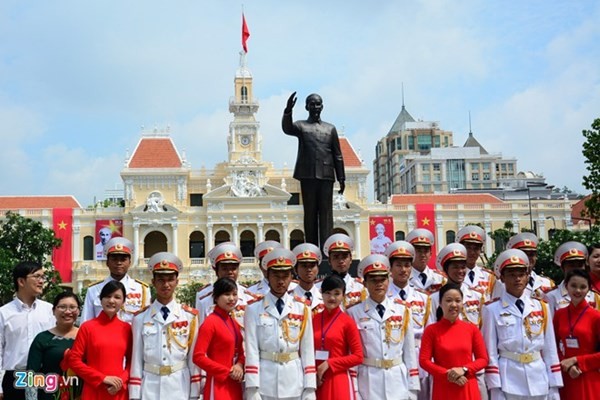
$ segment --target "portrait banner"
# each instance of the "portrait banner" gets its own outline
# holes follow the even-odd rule
[[[105,260],[106,258],[104,246],[111,238],[116,237],[122,237],[122,226],[123,222],[122,219],[112,219],[108,220],[96,220],[96,229],[94,255],[95,260]]]
[[[371,254],[383,254],[385,250],[394,240],[394,228],[393,217],[389,216],[371,216],[369,219],[369,227],[370,249]]]

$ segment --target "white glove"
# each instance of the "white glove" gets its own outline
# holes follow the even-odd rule
[[[302,393],[301,398],[301,400],[316,400],[316,393],[314,388],[305,388]]]
[[[248,388],[245,390],[246,394],[246,400],[262,400],[262,399],[259,392],[259,388],[257,387],[250,387],[252,388]]]
[[[418,398],[418,391],[414,390],[409,390],[408,395],[408,399],[411,400],[417,400]]]
[[[502,392],[501,388],[494,388],[490,390],[490,400],[506,400],[504,393],[505,392]]]
[[[549,391],[547,398],[549,400],[560,400],[560,398],[559,389],[556,387],[551,387],[550,386]]]

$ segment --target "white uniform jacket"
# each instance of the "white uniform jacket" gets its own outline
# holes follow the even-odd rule
[[[464,280],[464,283],[471,288],[484,293],[485,297],[485,301],[493,300],[493,293],[495,288],[496,282],[496,277],[492,271],[477,265],[472,269],[468,270]],[[471,280],[471,271],[473,271],[473,280]]]
[[[316,373],[312,321],[310,310],[305,304],[286,293],[282,298],[284,305],[281,315],[277,310],[276,305],[277,298],[271,293],[267,293],[264,298],[248,306],[245,315],[245,336],[244,340],[246,353],[245,380],[245,388],[259,388],[260,395],[275,398],[300,397],[305,388],[316,389]]]
[[[469,288],[467,284],[463,282],[461,286],[461,290],[463,294],[463,308],[459,318],[464,321],[469,322],[475,325],[480,329],[482,325],[482,316],[481,311],[485,303],[485,295],[481,292],[477,290]],[[430,296],[431,300],[432,310],[435,319],[436,312],[440,301],[438,291]]]
[[[310,302],[306,297],[306,291],[299,284],[292,290],[288,291],[289,294],[304,302],[311,310],[313,316],[323,311],[325,307],[323,301],[321,290],[315,285],[311,288],[310,292],[313,296]]]
[[[377,303],[369,298],[363,302],[352,307],[347,310],[348,315],[356,322],[360,334],[364,355],[364,363],[358,366],[358,391],[363,400],[409,399],[408,391],[418,391],[420,387],[418,368],[418,361],[416,357],[414,338],[411,321],[411,312],[402,300],[386,298],[382,304],[386,308],[382,319],[376,309]]]
[[[421,340],[425,327],[435,321],[434,315],[431,310],[432,309],[430,296],[424,291],[415,288],[410,285],[408,285],[402,289],[406,291],[406,298],[405,302],[409,307],[411,311],[411,322],[415,341],[416,355],[418,361],[421,342]],[[392,283],[390,283],[388,291],[388,297],[393,300],[396,299],[401,299],[400,293],[401,289]],[[428,376],[428,373],[419,367],[419,374],[421,378]]]
[[[550,387],[562,387],[563,383],[561,373],[552,321],[547,305],[543,300],[532,298],[525,293],[520,297],[524,304],[524,312],[520,312],[516,305],[516,298],[505,292],[500,298],[485,305],[483,309],[483,326],[482,331],[489,357],[489,363],[485,370],[486,381],[488,389],[500,388],[504,393],[521,396],[542,396],[548,394]]]
[[[212,296],[213,292],[213,287],[211,283],[206,290],[202,290],[197,297],[196,304],[196,308],[199,313],[199,323],[202,324],[208,315],[209,315],[213,312],[215,307],[214,300]],[[237,284],[238,303],[233,311],[234,317],[243,329],[245,310],[248,303],[256,299],[256,297],[247,290],[244,286]],[[201,293],[203,297],[199,297]]]
[[[193,362],[193,352],[195,347],[199,325],[196,310],[172,301],[166,306],[171,310],[165,322],[160,309],[163,305],[155,301],[150,307],[135,316],[132,327],[133,337],[133,346],[129,388],[130,399],[154,400],[171,399],[197,399],[200,395],[200,370]]]
[[[564,308],[568,306],[571,300],[563,280],[559,286],[552,290],[547,293],[545,299],[547,300],[550,310],[552,317],[556,310]],[[590,289],[587,294],[585,299],[591,307],[595,309],[600,310],[600,295]]]
[[[430,294],[437,291],[446,283],[447,279],[445,275],[436,270],[432,269],[426,266],[423,272],[427,277],[424,285],[420,276],[421,272],[414,268],[412,269],[410,278],[409,279],[409,284],[415,287],[415,288],[423,290]]]
[[[125,302],[118,315],[121,320],[130,324],[132,323],[134,315],[144,308],[150,305],[151,299],[150,287],[144,282],[132,278],[126,274],[120,281],[125,287],[127,296]],[[99,296],[103,287],[109,282],[115,279],[109,276],[102,281],[97,282],[89,286],[86,296],[81,316],[81,323],[94,318],[98,316],[102,310],[102,306]]]

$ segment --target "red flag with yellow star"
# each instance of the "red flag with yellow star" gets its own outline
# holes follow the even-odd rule
[[[61,245],[53,250],[52,261],[55,267],[60,274],[63,282],[71,282],[72,278],[72,225],[73,219],[72,212],[72,208],[53,208],[53,228],[55,237],[61,239],[62,241]]]
[[[435,218],[435,209],[434,204],[416,204],[415,207],[416,210],[417,228],[423,228],[429,230],[433,235],[435,239],[434,244],[431,249],[432,253],[428,266],[433,269],[437,269],[435,263],[437,255],[437,250],[436,246],[438,239],[436,235]]]

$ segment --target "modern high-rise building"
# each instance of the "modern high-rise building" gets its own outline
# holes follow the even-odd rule
[[[504,158],[501,153],[489,153],[477,140],[471,131],[463,147],[453,146],[453,132],[440,129],[438,121],[415,121],[403,105],[400,113],[387,135],[377,142],[376,157],[373,163],[375,198],[380,202],[387,203],[393,194],[447,193],[458,190],[489,190],[501,188],[514,189],[528,185],[518,173],[516,158]]]
[[[409,155],[427,155],[432,148],[445,148],[453,145],[452,132],[440,129],[438,121],[415,121],[403,104],[402,109],[387,135],[378,141],[376,148],[376,154],[373,166],[375,198],[380,202],[386,203],[391,195],[406,193],[402,191],[401,180],[402,169],[405,164],[405,157]]]

